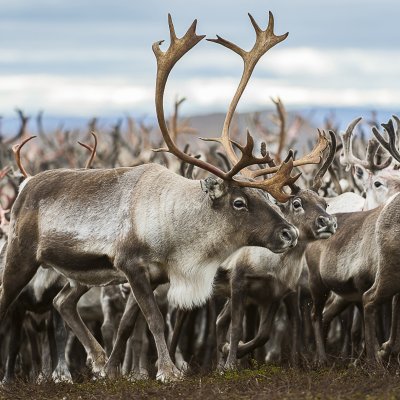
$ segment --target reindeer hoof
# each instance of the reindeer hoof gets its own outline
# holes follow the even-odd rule
[[[61,365],[63,366],[57,366],[55,370],[54,370],[52,374],[52,378],[53,382],[58,383],[73,383],[72,377],[70,372],[67,366],[65,365]]]
[[[165,368],[158,371],[156,378],[158,380],[164,383],[172,382],[181,380],[183,377],[183,373],[180,371],[174,366],[170,368]]]
[[[104,374],[105,368],[107,364],[107,357],[105,353],[104,353],[99,356],[95,358],[93,358],[88,356],[87,360],[87,364],[90,369],[95,377],[102,377],[106,376]]]
[[[131,382],[144,381],[145,381],[149,379],[149,375],[147,370],[141,370],[139,371],[133,371],[125,377]]]
[[[221,351],[224,356],[227,356],[230,350],[230,344],[228,343],[226,343],[222,346]]]
[[[315,366],[318,368],[323,368],[328,366],[328,360],[325,358],[318,358],[315,363]]]
[[[118,367],[112,365],[106,364],[104,368],[102,370],[100,374],[102,377],[106,377],[110,379],[114,379],[118,378],[120,374],[119,369]]]
[[[227,361],[224,367],[224,370],[227,371],[234,371],[238,369],[238,366],[237,361]]]
[[[390,355],[391,355],[396,352],[394,352],[391,344],[390,341],[386,341],[388,342],[383,343],[380,349],[377,353],[379,358],[382,360],[386,360],[389,359]]]

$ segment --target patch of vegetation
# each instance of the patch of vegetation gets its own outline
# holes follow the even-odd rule
[[[400,398],[400,378],[397,370],[392,371],[380,370],[370,370],[363,368],[348,368],[338,367],[319,369],[308,369],[288,368],[272,366],[257,366],[250,369],[228,371],[206,375],[195,375],[178,382],[163,384],[153,380],[131,382],[127,379],[90,381],[74,384],[56,384],[50,381],[38,385],[20,381],[0,389],[0,399],[16,399],[43,400],[58,399],[63,400],[78,399],[82,400],[91,399],[99,400],[106,399],[209,399],[302,399],[367,399],[371,400],[380,399],[395,399]]]

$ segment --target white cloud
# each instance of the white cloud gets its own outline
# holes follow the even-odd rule
[[[347,106],[400,107],[400,85],[397,67],[400,62],[400,52],[385,50],[362,50],[358,49],[326,50],[311,48],[285,48],[273,50],[260,62],[240,104],[240,109],[245,110],[270,106],[270,96],[280,96],[287,106]],[[87,76],[79,75],[72,76],[49,74],[4,74],[0,76],[0,109],[2,113],[11,114],[15,105],[31,112],[44,108],[47,114],[68,115],[112,115],[125,112],[154,114],[154,96],[155,66],[150,69],[138,66],[143,69],[142,74],[132,73],[132,76],[117,76],[110,73]],[[166,102],[171,105],[176,94],[187,97],[184,110],[188,115],[212,111],[224,111],[229,103],[239,81],[241,72],[241,62],[228,52],[213,49],[208,53],[202,50],[183,59],[171,76],[167,89]],[[74,57],[90,58],[96,54],[78,53]],[[107,55],[99,53],[95,65]],[[116,50],[114,55],[123,58],[123,54]],[[8,53],[8,59],[16,56]]]

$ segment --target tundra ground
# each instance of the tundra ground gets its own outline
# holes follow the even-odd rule
[[[200,375],[189,377],[179,382],[163,384],[153,380],[132,382],[126,379],[94,381],[88,381],[78,384],[56,384],[49,382],[37,385],[32,383],[20,382],[0,389],[0,399],[39,399],[43,400],[52,399],[97,399],[203,399],[333,399],[395,399],[400,398],[400,367],[394,367],[390,370],[373,370],[363,367],[312,369],[305,369],[285,368],[270,366],[263,366],[258,368],[220,374]]]

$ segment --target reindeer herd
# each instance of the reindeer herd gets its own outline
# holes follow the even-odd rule
[[[171,120],[164,116],[164,94],[168,77],[175,64],[205,37],[196,33],[196,20],[180,39],[169,16],[170,44],[165,52],[160,49],[162,41],[152,44],[157,63],[155,106],[162,143],[154,152],[149,149],[160,140],[151,135],[152,128],[128,119],[128,133],[124,136],[119,122],[101,149],[103,134],[98,139],[96,119],[88,125],[95,146],[81,143],[91,154],[81,152],[71,138],[76,135],[61,128],[48,136],[43,127],[41,113],[36,121],[40,144],[28,135],[29,118],[20,111],[21,127],[16,136],[1,142],[1,215],[0,368],[4,385],[16,378],[77,381],[83,372],[98,378],[126,375],[135,379],[153,376],[165,382],[183,377],[187,369],[224,370],[247,365],[251,360],[296,364],[307,362],[323,365],[331,362],[330,354],[346,361],[367,362],[380,367],[400,351],[400,298],[400,250],[397,241],[400,231],[400,185],[399,118],[382,125],[384,134],[372,120],[370,138],[366,144],[365,133],[356,142],[353,138],[362,118],[352,121],[338,143],[334,125],[330,121],[318,131],[313,149],[301,157],[296,156],[305,149],[295,147],[284,156],[286,129],[286,112],[281,101],[276,101],[281,133],[267,138],[278,151],[266,151],[265,130],[257,141],[248,131],[245,146],[232,139],[232,121],[239,101],[258,61],[268,50],[286,39],[287,35],[274,35],[274,18],[270,12],[267,29],[262,30],[250,14],[257,39],[249,52],[220,36],[209,40],[236,52],[243,60],[243,75],[228,110],[220,137],[203,139],[213,145],[194,155],[178,146],[179,129],[178,100]],[[11,168],[14,156],[18,170]]]

